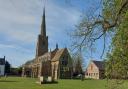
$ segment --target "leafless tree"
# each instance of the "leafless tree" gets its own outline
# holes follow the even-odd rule
[[[102,11],[99,15],[95,15],[85,16],[82,20],[79,25],[76,26],[76,28],[71,35],[71,36],[73,39],[73,45],[72,43],[73,48],[83,49],[84,48],[89,48],[89,49],[93,48],[97,40],[102,39],[103,41],[103,51],[101,57],[104,55],[105,48],[107,44],[106,45],[106,40],[107,38],[112,36],[114,34],[115,30],[116,27],[121,23],[123,14],[128,10],[128,0],[123,0],[120,7],[116,12],[113,17],[115,17],[110,19],[104,17],[104,15]],[[104,10],[104,7],[102,7],[102,10]],[[104,2],[100,3],[103,4],[103,3]]]

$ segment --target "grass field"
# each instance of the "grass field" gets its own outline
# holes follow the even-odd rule
[[[14,77],[10,77],[6,78],[1,78],[0,81],[0,89],[107,89],[105,88],[106,82],[105,80],[83,80],[85,81],[77,80],[59,80],[57,84],[44,84],[40,85],[36,83],[37,79],[28,78]],[[126,82],[125,86],[127,86],[127,88],[125,89],[128,89],[128,85],[127,84]]]

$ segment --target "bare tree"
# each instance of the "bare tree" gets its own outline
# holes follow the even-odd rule
[[[106,15],[106,11],[103,10],[106,9],[107,5],[111,5],[112,2],[109,0],[103,0],[105,1],[100,4],[103,4],[102,10],[100,14],[99,15],[95,15],[85,16],[82,20],[79,25],[77,25],[75,30],[73,31],[71,35],[74,40],[73,41],[72,47],[73,46],[75,48],[81,49],[85,48],[89,48],[89,49],[93,48],[97,40],[102,39],[103,39],[103,43],[104,43],[103,47],[103,51],[101,57],[103,56],[105,50],[106,44],[106,40],[108,37],[112,37],[114,33],[116,30],[115,28],[119,26],[123,19],[122,19],[124,15],[128,9],[128,0],[122,0],[119,8],[115,10],[115,12],[113,8],[113,12],[114,11],[111,15],[110,18],[105,18],[107,17]]]

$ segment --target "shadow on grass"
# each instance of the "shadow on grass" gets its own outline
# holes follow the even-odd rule
[[[52,82],[35,82],[38,84],[58,84],[58,82],[56,81]]]
[[[58,84],[58,82],[56,81],[52,82],[43,82],[40,84]]]
[[[20,82],[18,81],[13,81],[9,80],[11,81],[7,80],[0,80],[0,82]]]

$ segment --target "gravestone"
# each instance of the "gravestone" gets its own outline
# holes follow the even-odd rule
[[[41,85],[44,81],[44,80],[43,76],[40,76],[40,83]]]
[[[50,82],[52,82],[52,77],[50,76],[49,75],[47,81]]]

